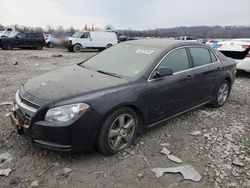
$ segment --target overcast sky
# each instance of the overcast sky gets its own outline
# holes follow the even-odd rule
[[[50,25],[54,27],[61,25],[65,27],[73,26],[79,29],[84,27],[85,23],[90,25],[93,23],[95,27],[103,28],[105,25],[110,24],[116,29],[149,29],[182,26],[211,25],[250,25],[250,0],[127,0],[123,1],[117,0],[0,0],[0,23],[6,25],[17,24],[21,25],[46,27],[46,25]]]

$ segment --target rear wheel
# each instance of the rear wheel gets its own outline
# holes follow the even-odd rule
[[[53,46],[50,41],[48,44],[47,42],[47,47],[49,48],[53,48]]]
[[[35,49],[38,50],[42,50],[43,49],[43,45],[39,43],[37,45],[36,43]]]
[[[73,51],[77,53],[80,53],[82,50],[82,46],[79,44],[75,44],[73,48]]]
[[[13,45],[11,43],[7,42],[8,43],[4,43],[2,47],[3,47],[4,50],[12,50],[13,49]]]
[[[230,84],[227,80],[223,80],[225,81],[222,81],[217,89],[215,98],[213,102],[211,104],[212,106],[217,108],[223,106],[226,102],[230,93],[231,88]]]
[[[114,112],[110,115],[108,117],[104,123],[97,140],[97,147],[100,152],[106,155],[111,155],[115,154],[124,149],[130,146],[133,142],[135,138],[137,133],[138,123],[138,118],[136,114],[131,108],[125,107]]]

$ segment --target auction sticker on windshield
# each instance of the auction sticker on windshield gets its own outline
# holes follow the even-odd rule
[[[136,53],[141,54],[143,54],[150,55],[154,53],[154,50],[138,49],[136,52]]]

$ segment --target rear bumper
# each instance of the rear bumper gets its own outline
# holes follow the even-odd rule
[[[243,70],[249,72],[250,72],[250,58],[246,59],[248,60],[243,59],[245,60],[236,60],[237,62],[237,69],[239,70]]]

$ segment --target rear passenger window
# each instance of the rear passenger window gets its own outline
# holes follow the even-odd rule
[[[208,64],[212,62],[211,59],[210,54],[208,50],[209,49],[203,48],[190,48],[191,55],[193,59],[194,63],[195,68],[196,67]]]
[[[174,73],[177,72],[185,70],[189,68],[189,62],[187,54],[186,49],[182,48],[184,49],[178,49],[172,52],[164,58],[159,66],[159,68],[168,68],[172,69]]]
[[[29,39],[33,39],[34,37],[33,33],[26,33],[26,38]]]
[[[42,34],[40,33],[35,33],[34,36],[35,34],[35,38],[44,38]]]
[[[212,62],[217,62],[218,61],[216,57],[213,52],[209,51],[211,56]]]

